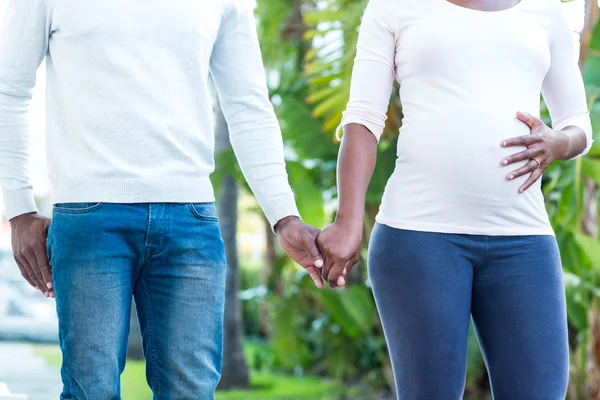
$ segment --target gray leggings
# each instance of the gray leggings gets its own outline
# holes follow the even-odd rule
[[[399,400],[454,400],[462,398],[465,384],[468,329],[471,315],[473,320],[489,374],[495,400],[564,400],[567,390],[569,361],[565,296],[558,248],[554,236],[490,236],[435,233],[403,230],[377,224],[372,234],[369,252],[369,275],[388,344]]]

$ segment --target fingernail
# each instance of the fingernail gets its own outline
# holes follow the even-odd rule
[[[510,180],[512,180],[514,177],[514,175],[509,175],[508,178]]]
[[[341,276],[338,280],[338,287],[344,286],[345,284],[345,279],[342,277]]]
[[[315,261],[315,267],[319,268],[323,267],[323,260],[319,259],[318,259],[316,260]]]
[[[502,163],[502,165],[506,166],[508,163],[508,161],[507,160],[503,160]]]
[[[47,286],[48,289],[51,289],[52,287],[52,283],[51,282],[47,282],[46,286]]]
[[[504,148],[507,144],[507,143],[506,141],[502,142],[501,146],[502,145]]]
[[[347,270],[348,269],[344,268],[342,274],[343,272],[344,277],[347,273]]]

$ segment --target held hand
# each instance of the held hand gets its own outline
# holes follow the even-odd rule
[[[507,179],[511,180],[529,173],[529,177],[519,189],[519,193],[523,193],[527,189],[541,177],[544,171],[551,163],[565,155],[568,150],[568,137],[566,133],[553,130],[544,124],[541,120],[526,113],[518,112],[516,117],[530,127],[531,133],[525,136],[516,137],[508,139],[501,144],[502,147],[521,146],[527,147],[527,149],[518,153],[512,155],[502,160],[501,163],[504,167],[519,161],[530,160],[525,165],[511,172],[507,175]]]
[[[16,217],[10,220],[12,235],[12,243],[14,258],[21,271],[21,275],[34,287],[41,291],[47,297],[54,297],[54,292],[52,288],[52,279],[48,256],[46,249],[47,231],[51,220],[36,213],[28,213]]]
[[[339,220],[324,229],[317,238],[317,244],[322,253],[325,258],[325,267],[323,272],[323,276],[328,282],[331,287],[342,287],[345,283],[345,276],[359,260],[362,242],[363,227],[363,223],[362,219],[355,219],[351,220]]]
[[[323,288],[323,283],[319,271],[323,266],[323,259],[316,245],[316,237],[321,231],[318,229],[303,223],[299,217],[290,216],[283,219],[275,225],[275,230],[279,241],[284,250],[293,260],[304,268],[310,275],[318,288]]]

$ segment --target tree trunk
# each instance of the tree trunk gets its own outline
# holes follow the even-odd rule
[[[130,330],[128,342],[127,355],[127,359],[140,360],[145,360],[144,356],[143,347],[140,329],[137,316],[135,301],[132,301],[132,304],[130,320]]]
[[[266,247],[265,251],[263,272],[260,277],[260,284],[269,289],[269,292],[277,296],[279,295],[278,291],[271,287],[274,283],[273,278],[276,270],[274,270],[277,258],[275,243],[275,236],[272,230],[271,225],[267,218],[263,216],[264,227],[265,231]],[[260,333],[263,338],[269,338],[271,333],[270,326],[270,310],[268,302],[262,300],[259,305],[260,323]]]
[[[593,30],[598,20],[600,13],[596,0],[585,0],[585,14],[584,27],[580,37],[580,65],[582,65],[586,59],[589,53],[589,48],[591,41]]]
[[[582,224],[582,231],[586,234],[592,237],[597,237],[598,233],[597,214],[598,207],[597,190],[597,186],[593,180],[586,177],[584,181],[585,188],[584,193],[584,214]],[[583,65],[588,56],[592,35],[595,27],[598,22],[600,12],[599,11],[597,0],[585,0],[585,21],[583,30],[581,33],[581,38],[580,65]]]
[[[241,302],[238,296],[240,286],[239,279],[239,270],[237,248],[237,227],[238,215],[237,211],[238,195],[238,185],[233,175],[227,174],[222,185],[218,200],[218,214],[227,260],[226,294],[224,320],[223,357],[222,377],[219,386],[222,389],[245,388],[249,387],[249,372],[245,357],[242,339],[243,331],[243,326]],[[217,101],[215,111],[216,151],[223,151],[231,148],[227,124]]]

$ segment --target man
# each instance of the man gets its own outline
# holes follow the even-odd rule
[[[119,377],[124,367],[132,293],[136,299],[147,361],[147,379],[156,399],[212,399],[220,375],[223,307],[226,263],[213,203],[214,195],[208,175],[214,170],[211,101],[207,84],[209,73],[213,76],[229,126],[232,144],[243,172],[286,252],[310,272],[319,288],[323,286],[315,268],[323,265],[314,241],[319,230],[301,223],[286,173],[280,132],[268,95],[251,6],[243,0],[198,1],[182,0],[105,0],[101,2],[76,0],[3,0],[5,7],[0,25],[0,178],[6,210],[12,228],[15,257],[25,279],[48,297],[56,297],[63,364],[61,370],[64,388],[60,399],[99,400],[119,399]],[[37,214],[28,177],[27,111],[38,66],[45,57],[47,66],[47,151],[54,206],[52,222]]]

